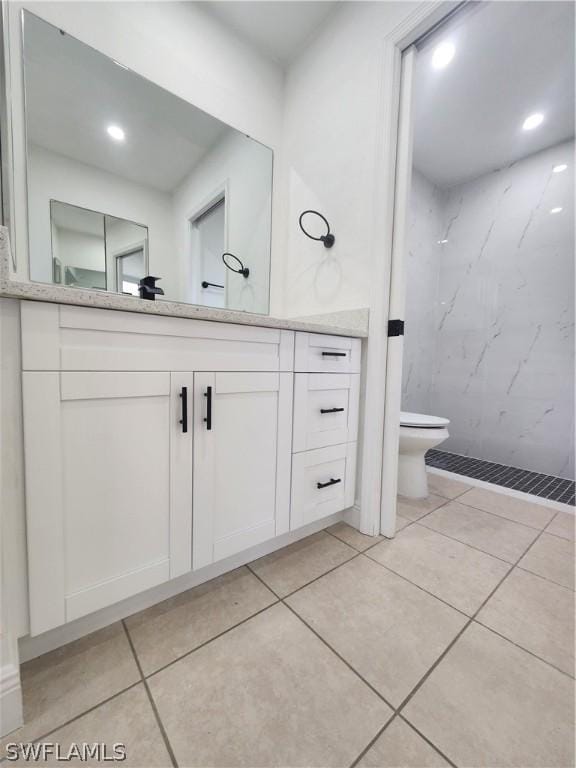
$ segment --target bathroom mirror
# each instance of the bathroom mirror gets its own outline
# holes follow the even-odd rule
[[[22,11],[27,169],[29,273],[32,281],[138,295],[138,281],[147,274],[156,276],[164,294],[156,298],[267,314],[269,291],[272,173],[272,150],[172,94],[27,11]],[[226,267],[222,256],[227,252],[239,258],[249,276]],[[235,259],[227,259],[231,267],[239,267]]]

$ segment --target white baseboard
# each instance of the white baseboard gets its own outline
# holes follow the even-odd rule
[[[323,529],[343,519],[353,525],[348,519],[349,512],[352,520],[359,520],[359,511],[353,509],[339,512],[296,530],[285,534],[238,554],[194,572],[189,573],[98,611],[34,637],[28,636],[22,637],[19,641],[20,661],[24,662],[48,652],[160,602],[164,600],[223,574]]]
[[[23,723],[22,694],[21,687],[19,669],[15,664],[9,664],[4,666],[0,667],[0,737],[5,736],[20,727]]]
[[[427,471],[431,473],[447,477],[464,483],[473,486],[484,488],[491,491],[499,493],[533,503],[549,507],[551,509],[566,512],[573,515],[575,514],[575,507],[567,504],[547,499],[513,489],[472,478],[456,473],[432,467],[427,467]]]

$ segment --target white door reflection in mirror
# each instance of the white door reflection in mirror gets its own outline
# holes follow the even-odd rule
[[[225,223],[225,199],[221,198],[204,212],[191,221],[191,258],[196,267],[192,273],[192,279],[199,280],[199,285],[192,286],[192,293],[198,295],[198,303],[216,307],[226,307],[226,268],[222,260],[222,255],[226,248]]]

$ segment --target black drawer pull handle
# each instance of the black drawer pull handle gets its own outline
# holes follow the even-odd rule
[[[346,357],[348,353],[344,352],[333,352],[323,351],[321,356],[336,357]]]
[[[328,409],[320,409],[320,413],[323,414],[333,413],[342,412],[346,409],[343,408],[332,408]]]
[[[330,481],[323,483],[318,482],[317,485],[317,489],[321,489],[337,484],[341,482],[341,479],[330,479]]]
[[[206,416],[204,420],[207,430],[212,430],[212,387],[208,386],[206,391],[204,395],[207,399],[207,407]]]
[[[188,428],[188,424],[187,401],[187,387],[182,387],[179,395],[182,401],[182,418],[178,421],[182,426],[182,432],[187,434]]]

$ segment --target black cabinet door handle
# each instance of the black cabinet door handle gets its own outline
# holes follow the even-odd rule
[[[336,408],[324,409],[320,409],[320,413],[323,414],[333,413],[342,412],[346,409],[342,408],[338,408],[334,407]]]
[[[337,484],[341,482],[341,479],[330,479],[327,483],[322,483],[318,482],[317,485],[317,489],[321,489]]]
[[[207,399],[207,405],[206,416],[203,421],[206,422],[206,426],[207,430],[212,430],[212,387],[208,386],[206,391],[204,395]]]
[[[321,356],[336,357],[346,357],[348,353],[344,352],[333,352],[323,351]]]
[[[182,401],[182,418],[178,421],[182,426],[182,432],[187,434],[188,428],[188,423],[187,400],[188,402],[187,393],[187,387],[183,386],[179,395]]]

